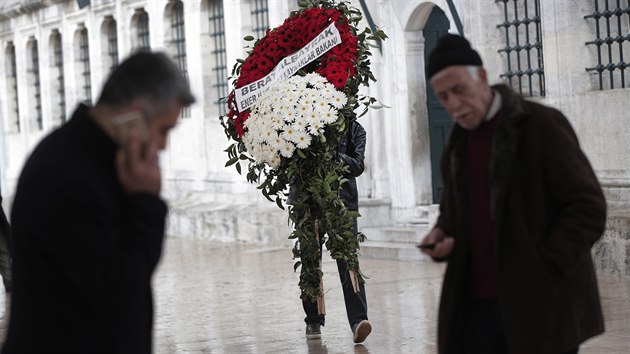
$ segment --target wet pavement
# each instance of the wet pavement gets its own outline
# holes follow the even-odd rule
[[[362,345],[354,345],[346,317],[336,264],[325,254],[324,265],[327,317],[321,340],[306,340],[304,334],[303,311],[299,300],[298,273],[294,273],[290,248],[275,249],[211,243],[207,241],[193,239],[169,238],[162,261],[154,278],[154,289],[156,306],[155,327],[155,353],[315,353],[319,354],[336,353],[436,353],[436,319],[443,265],[430,262],[407,262],[367,259],[362,260],[362,270],[369,278],[366,287],[369,317],[374,331]],[[630,354],[630,278],[600,276],[599,281],[608,332],[585,343],[581,348],[580,354]],[[3,314],[2,331],[6,328]],[[4,304],[4,297],[0,296],[0,305]]]

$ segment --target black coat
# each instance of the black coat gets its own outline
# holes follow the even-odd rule
[[[603,332],[604,324],[591,252],[591,248],[605,230],[606,203],[599,183],[567,119],[557,110],[520,98],[504,85],[495,87],[502,95],[501,119],[497,124],[491,159],[491,211],[495,226],[496,246],[497,296],[508,348],[510,354],[547,354],[567,352],[589,338]],[[454,248],[449,258],[444,280],[439,313],[438,344],[440,354],[461,353],[462,336],[458,331],[463,321],[463,300],[468,292],[469,259],[468,212],[466,172],[466,130],[456,125],[451,133],[442,161],[442,170],[445,186],[437,225],[455,239]]]
[[[32,153],[20,176],[12,210],[13,235],[11,248],[14,262],[14,286],[9,327],[3,353],[150,353],[152,348],[152,300],[150,280],[161,253],[167,207],[158,197],[144,194],[130,195],[124,193],[117,179],[114,164],[116,146],[87,115],[87,107],[81,105],[68,123],[45,138]]]
[[[336,149],[334,155],[343,160],[349,169],[349,173],[346,177],[349,181],[343,185],[340,192],[340,196],[344,203],[345,207],[349,210],[358,210],[358,192],[356,182],[356,177],[360,176],[364,171],[364,167],[366,140],[366,133],[363,127],[356,121],[353,120],[348,131]]]

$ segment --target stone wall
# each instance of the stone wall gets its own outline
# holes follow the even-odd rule
[[[605,235],[593,247],[593,255],[596,268],[598,272],[602,274],[630,276],[630,209],[610,209],[608,215]]]

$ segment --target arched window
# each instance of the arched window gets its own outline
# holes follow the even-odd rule
[[[109,59],[109,67],[110,71],[114,70],[118,65],[118,52],[117,29],[117,24],[115,20],[111,16],[106,19],[105,25],[107,41],[107,55]]]
[[[135,29],[136,38],[134,42],[134,48],[139,51],[150,51],[150,40],[149,23],[149,19],[148,15],[144,9],[137,9],[133,19],[132,18],[133,25]]]
[[[64,70],[63,56],[62,37],[58,30],[54,30],[51,37],[52,58],[51,63],[52,63],[51,74],[51,82],[53,86],[52,95],[53,93],[53,100],[56,100],[56,104],[53,108],[53,119],[58,121],[54,123],[62,124],[66,122],[66,112],[65,93]]]
[[[31,130],[35,127],[39,130],[43,130],[43,125],[41,101],[41,86],[39,62],[38,44],[37,39],[31,38],[27,44],[27,48],[29,51],[30,61],[28,64],[28,71],[29,79],[28,77],[30,99],[32,99],[32,110],[31,112],[32,116]]]
[[[228,76],[226,52],[225,27],[223,8],[223,0],[211,1],[209,5],[209,14],[210,30],[209,35],[211,39],[212,71],[214,74],[214,78],[212,86],[215,88],[216,95],[214,100],[214,104],[218,106],[220,114],[225,114],[227,105],[220,100],[227,97],[228,93]]]
[[[88,32],[86,28],[83,28],[78,30],[78,40],[77,44],[78,56],[78,72],[80,73],[79,84],[82,90],[81,94],[83,97],[83,102],[87,105],[92,105],[91,80],[90,60],[89,53],[89,49]]]
[[[253,23],[254,24],[252,29],[255,34],[256,38],[262,38],[269,27],[269,21],[268,17],[269,13],[268,8],[268,0],[252,0],[252,8],[251,12]]]
[[[180,69],[188,81],[186,45],[185,29],[184,12],[184,5],[181,0],[177,0],[172,5],[170,17],[170,32],[171,37],[170,46],[172,52],[175,60],[179,65]],[[187,107],[182,110],[182,117],[190,117],[190,109]]]
[[[510,86],[516,91],[525,96],[545,96],[545,84],[540,4],[538,0],[521,1],[515,0],[497,0],[503,3],[504,21],[496,27],[504,30],[506,46],[498,52],[505,53],[507,71],[501,77],[507,78]]]
[[[8,42],[6,50],[6,62],[7,88],[8,96],[6,101],[9,107],[8,112],[13,115],[12,120],[8,119],[11,123],[7,130],[10,132],[15,133],[19,133],[21,128],[20,123],[20,116],[18,100],[17,70],[16,65],[16,59],[15,48],[12,42]]]

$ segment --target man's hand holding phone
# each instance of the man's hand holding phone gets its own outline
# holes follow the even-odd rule
[[[444,259],[448,258],[452,251],[454,243],[454,239],[450,236],[445,233],[442,229],[436,226],[425,237],[421,243],[416,246],[422,250],[422,252],[437,260]]]
[[[161,184],[161,174],[159,166],[158,152],[158,148],[155,142],[150,139],[148,128],[148,124],[144,115],[141,111],[132,111],[114,118],[114,126],[116,130],[117,140],[120,146],[116,158],[116,166],[119,180],[124,189],[128,193],[146,193],[156,195],[160,194]]]

